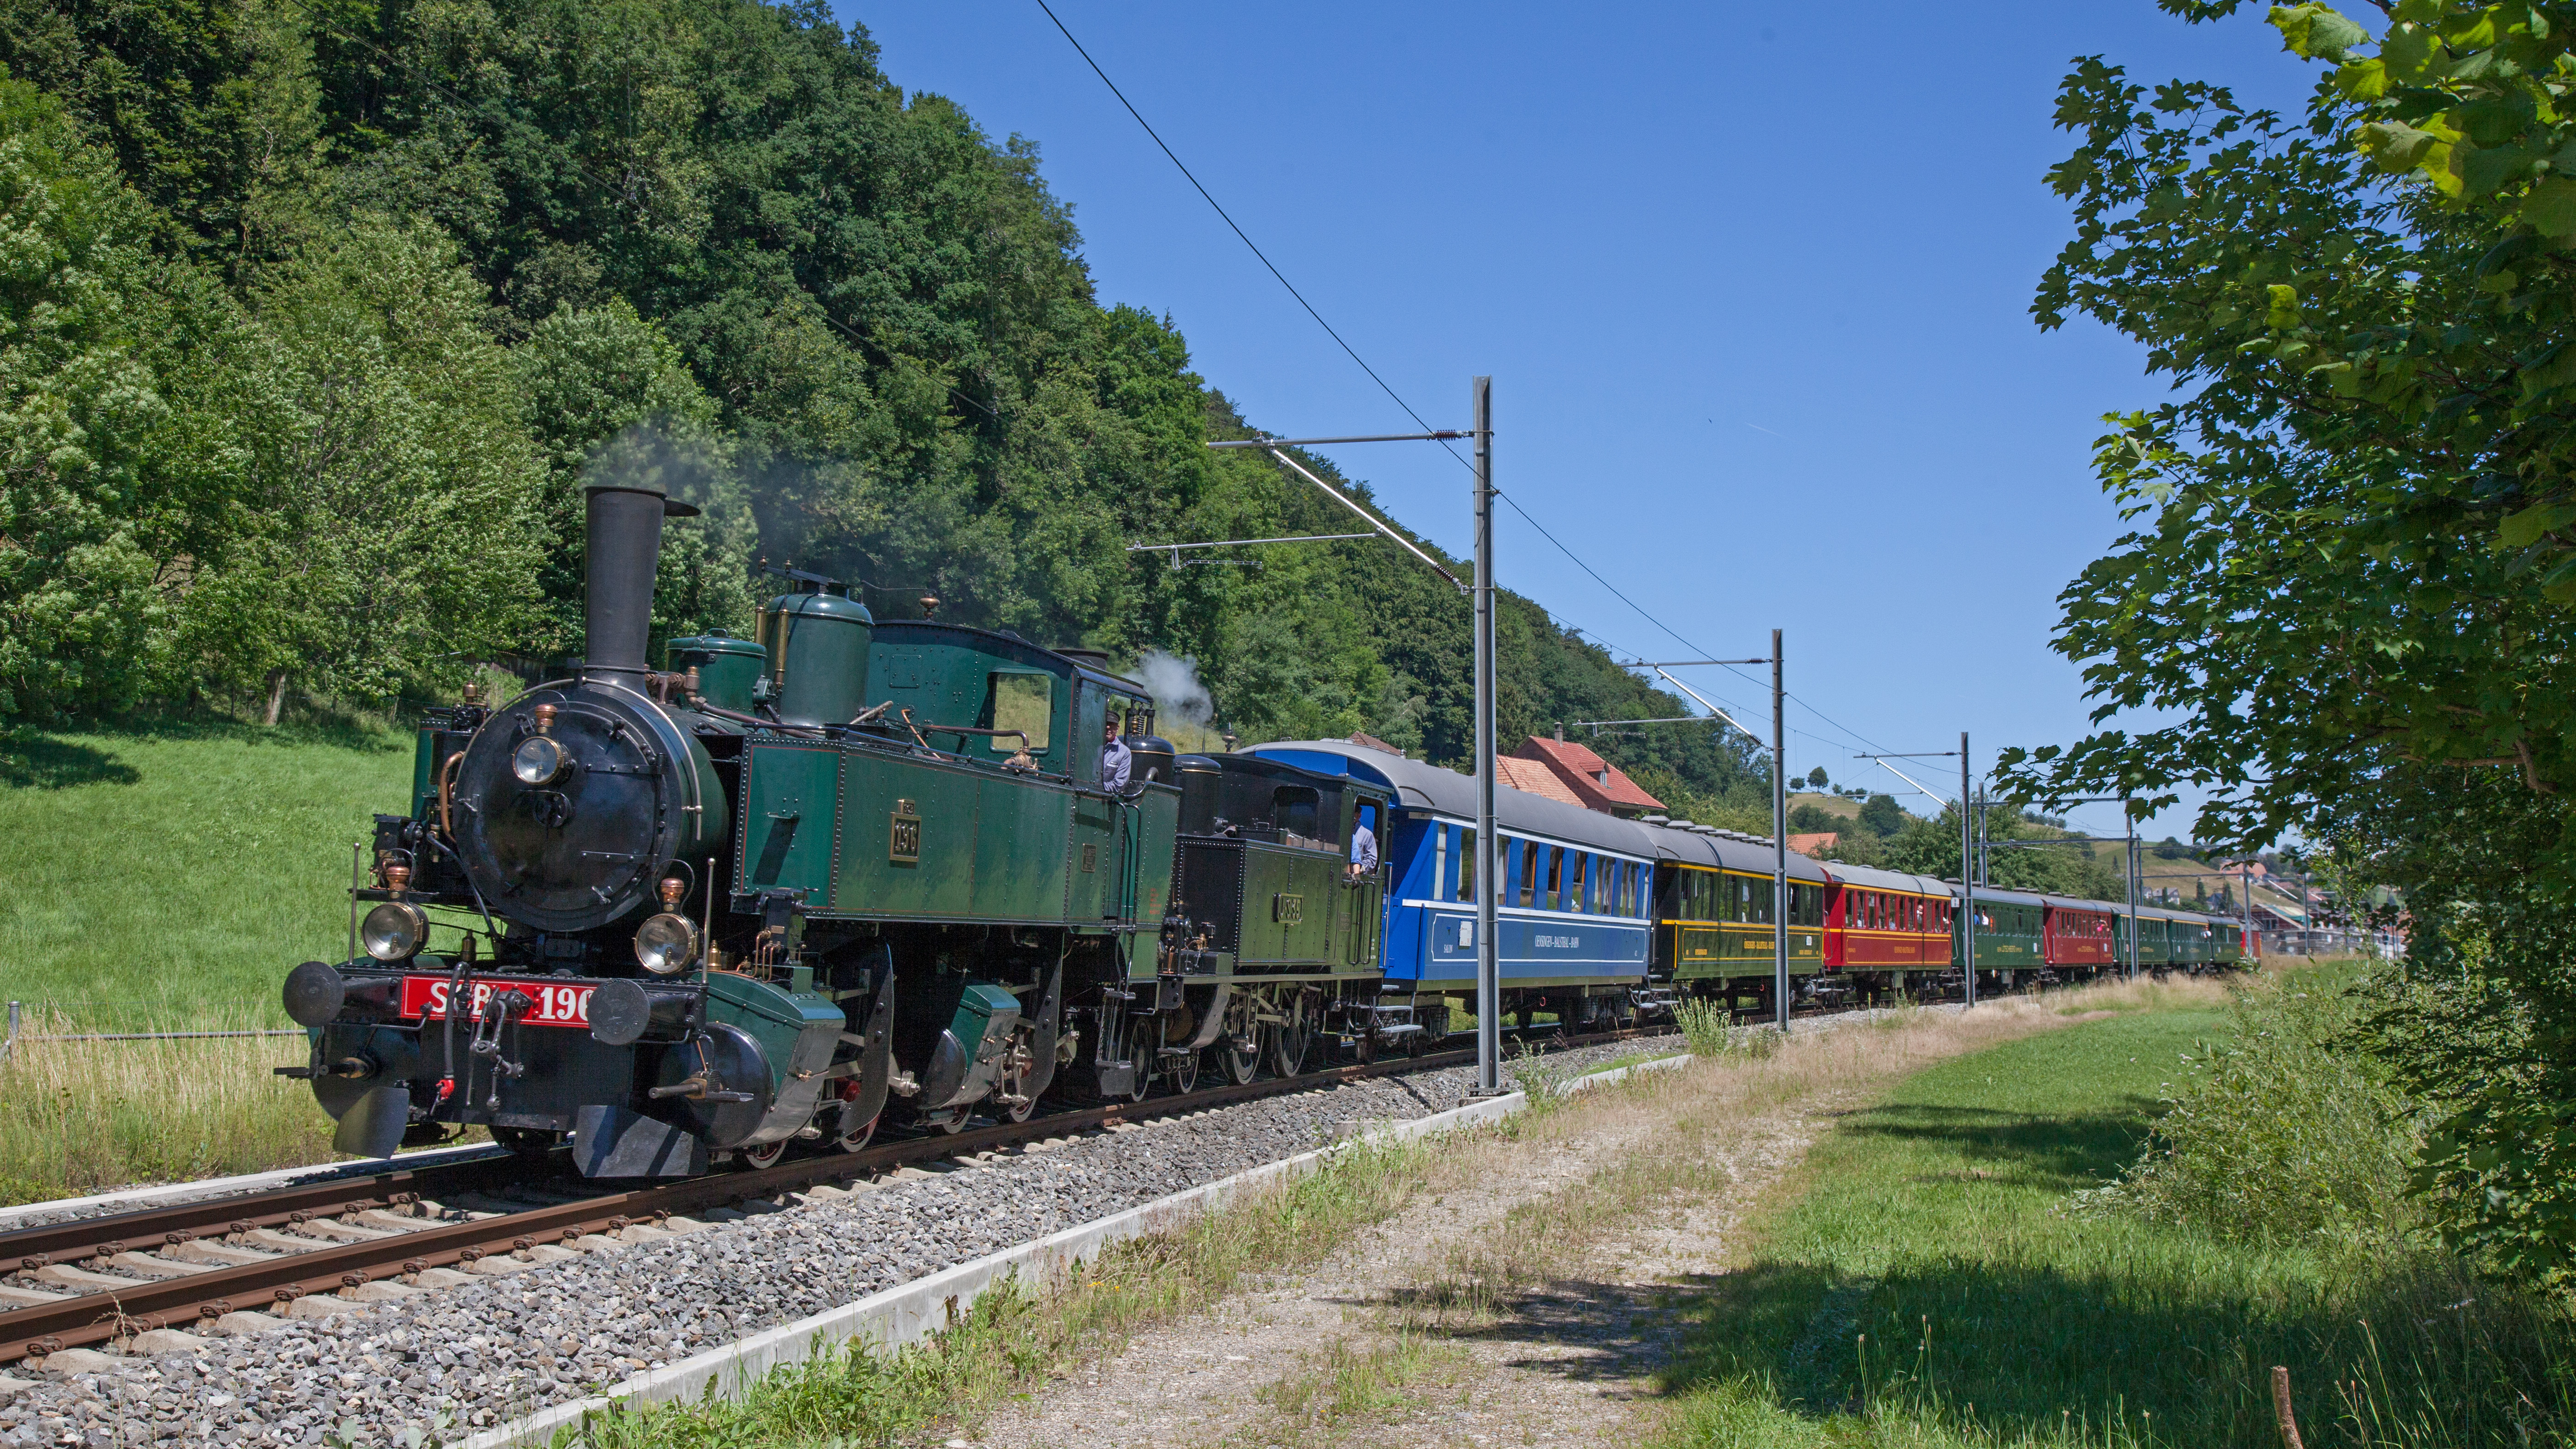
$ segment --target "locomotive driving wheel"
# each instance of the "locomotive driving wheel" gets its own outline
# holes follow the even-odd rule
[[[1027,1121],[1035,1110],[1037,1094],[1027,1090],[1027,1083],[1034,1074],[1036,1062],[1034,1028],[1023,1024],[1023,1028],[1015,1031],[992,1105],[999,1116],[1013,1125]]]
[[[1248,1085],[1259,1073],[1261,1052],[1260,1031],[1256,1019],[1257,999],[1247,992],[1240,992],[1230,997],[1225,1013],[1224,1035],[1217,1048],[1229,1079],[1234,1085]]]
[[[1150,1095],[1157,1062],[1156,1038],[1160,1032],[1151,1030],[1149,1022],[1137,1028],[1131,1049],[1132,1079],[1126,1097],[1132,1103],[1141,1103]]]
[[[1170,1059],[1172,1064],[1169,1073],[1173,1094],[1184,1096],[1195,1089],[1202,1053],[1194,1051]]]
[[[782,1159],[785,1154],[789,1139],[782,1138],[777,1141],[740,1148],[744,1163],[750,1168],[756,1170],[773,1166]]]
[[[1314,1027],[1309,1015],[1307,992],[1291,987],[1278,1004],[1279,1013],[1285,1020],[1272,1029],[1269,1041],[1273,1072],[1280,1077],[1292,1077],[1302,1072],[1313,1045]]]
[[[871,1142],[883,1113],[881,1113],[858,1128],[835,1135],[833,1141],[834,1147],[845,1153],[856,1153],[865,1149]]]

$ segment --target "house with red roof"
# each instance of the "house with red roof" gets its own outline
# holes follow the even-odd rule
[[[1496,760],[1501,781],[1517,789],[1575,803],[1587,809],[1629,818],[1664,807],[1662,802],[1636,785],[1626,774],[1580,743],[1532,736],[1511,756]],[[1541,778],[1554,788],[1541,787]]]
[[[1587,804],[1542,761],[1499,755],[1496,760],[1498,781],[1508,788],[1581,807]]]

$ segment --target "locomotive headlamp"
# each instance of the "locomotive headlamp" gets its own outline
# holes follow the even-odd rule
[[[429,923],[421,907],[405,901],[389,901],[376,906],[365,916],[360,933],[361,943],[369,956],[379,961],[392,962],[408,959],[419,951],[426,939]]]
[[[646,970],[661,975],[676,974],[691,965],[697,957],[700,943],[698,927],[686,917],[671,911],[650,916],[638,929],[634,943],[637,959]]]
[[[566,751],[558,741],[547,735],[534,735],[523,741],[512,755],[512,771],[515,777],[524,784],[535,786],[551,783],[564,773],[568,763]]]

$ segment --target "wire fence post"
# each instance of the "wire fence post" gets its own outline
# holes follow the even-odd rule
[[[13,1052],[16,1041],[20,1035],[23,1009],[21,1001],[12,1000],[7,1003],[6,1014],[6,1037],[0,1039],[0,1067],[5,1067]]]

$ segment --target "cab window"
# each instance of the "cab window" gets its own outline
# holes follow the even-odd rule
[[[1282,786],[1274,789],[1273,810],[1273,823],[1282,833],[1302,837],[1308,840],[1320,840],[1322,833],[1320,822],[1320,799],[1318,791],[1311,787]]]
[[[1049,748],[1054,676],[1040,673],[995,671],[989,675],[987,699],[984,710],[987,729],[1024,731],[1027,736],[1027,749],[1032,753],[1043,753]],[[986,739],[987,748],[996,753],[1014,753],[1022,747],[1018,736],[997,734]]]

